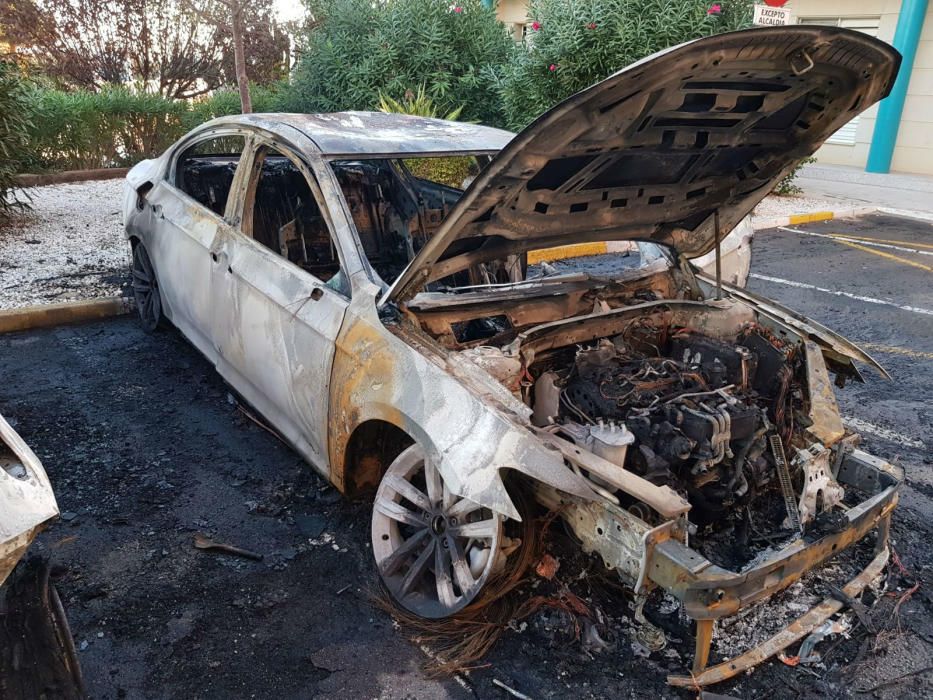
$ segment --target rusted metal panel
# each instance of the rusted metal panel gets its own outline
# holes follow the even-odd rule
[[[767,641],[743,654],[704,670],[705,663],[701,663],[690,676],[668,676],[667,680],[669,684],[680,687],[693,688],[707,686],[727,680],[758,665],[807,635],[843,607],[844,603],[834,598],[827,598]],[[851,598],[860,594],[864,588],[880,575],[889,557],[889,551],[886,547],[880,551],[863,571],[844,586],[843,592]],[[707,655],[709,646],[708,637],[706,643]]]
[[[808,387],[810,403],[809,416],[812,423],[808,428],[809,432],[828,448],[845,435],[845,431],[838,408],[833,386],[820,349],[813,341],[807,340],[804,344]]]
[[[810,544],[798,539],[763,563],[741,572],[732,572],[713,564],[695,552],[675,541],[664,542],[656,548],[650,571],[653,580],[683,601],[686,613],[694,619],[716,619],[734,614],[741,608],[763,599],[791,585],[805,573],[861,539],[887,517],[896,505],[898,484],[889,487],[877,495],[846,511],[849,525],[837,533],[826,536]]]
[[[454,357],[429,338],[402,326],[385,327],[372,306],[358,302],[356,296],[338,340],[330,386],[329,437],[333,481],[345,488],[344,458],[349,437],[357,426],[369,420],[382,420],[401,428],[421,444],[428,459],[433,460],[448,485],[457,494],[514,519],[521,519],[504,487],[500,470],[512,469],[588,501],[596,497],[585,481],[565,466],[561,453],[540,442],[530,430],[530,410],[478,366]]]

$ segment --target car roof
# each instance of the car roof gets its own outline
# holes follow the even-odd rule
[[[481,125],[408,115],[377,112],[350,111],[346,112],[315,114],[280,113],[258,113],[214,119],[213,125],[228,124],[253,125],[289,139],[289,127],[296,129],[313,141],[322,155],[329,157],[373,158],[377,157],[461,153],[491,153],[500,151],[515,135],[510,132]]]

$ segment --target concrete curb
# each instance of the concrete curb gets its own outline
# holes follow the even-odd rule
[[[862,216],[879,211],[878,207],[869,206],[828,211],[815,212],[778,217],[752,217],[752,226],[754,230],[758,230],[774,228],[781,226],[789,226],[836,219]]]
[[[17,186],[25,188],[42,186],[90,181],[117,179],[125,177],[130,168],[105,168],[101,169],[80,170],[38,174],[24,174],[16,175],[14,180]]]
[[[95,299],[33,306],[4,310],[0,310],[0,333],[6,333],[76,323],[87,322],[131,313],[134,307],[133,300],[123,297],[107,297]]]

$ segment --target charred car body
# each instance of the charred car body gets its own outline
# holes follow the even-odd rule
[[[0,585],[4,582],[39,532],[58,516],[58,507],[48,478],[41,463],[34,453],[4,418],[0,415]]]
[[[714,622],[787,587],[807,571],[875,530],[876,556],[844,590],[854,597],[887,561],[887,533],[901,475],[895,467],[860,450],[841,422],[830,381],[861,378],[854,361],[880,366],[851,342],[773,302],[697,274],[686,258],[708,254],[785,173],[847,121],[888,93],[900,59],[890,47],[864,35],[828,27],[763,28],[697,40],[645,59],[560,104],[518,135],[478,126],[385,114],[255,115],[213,121],[188,135],[159,158],[131,170],[124,213],[134,259],[134,285],[142,322],[151,329],[167,316],[310,463],[346,494],[375,491],[371,541],[381,576],[398,603],[427,618],[452,615],[470,603],[519,543],[507,537],[503,524],[521,517],[505,485],[507,475],[529,482],[539,502],[559,512],[589,552],[597,553],[642,599],[659,586],[677,597],[697,627],[693,676],[672,678],[671,683],[702,686],[737,674],[805,635],[843,605],[827,600],[768,642],[735,659],[707,668]],[[601,241],[638,241],[639,253],[614,271],[528,266],[528,251]],[[443,156],[474,159],[480,170],[465,191],[415,175],[420,162]],[[781,539],[773,547],[753,546],[748,533],[759,529]]]

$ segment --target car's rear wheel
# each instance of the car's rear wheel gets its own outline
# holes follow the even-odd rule
[[[389,467],[381,482],[375,499],[372,522],[372,544],[380,575],[395,601],[410,612],[429,618],[442,618],[458,612],[475,600],[502,557],[503,517],[451,492],[436,467],[426,458],[420,446],[415,444],[405,450]]]
[[[132,266],[132,283],[135,302],[142,327],[148,332],[154,332],[163,320],[161,297],[158,283],[152,263],[144,244],[140,242],[133,247]]]

